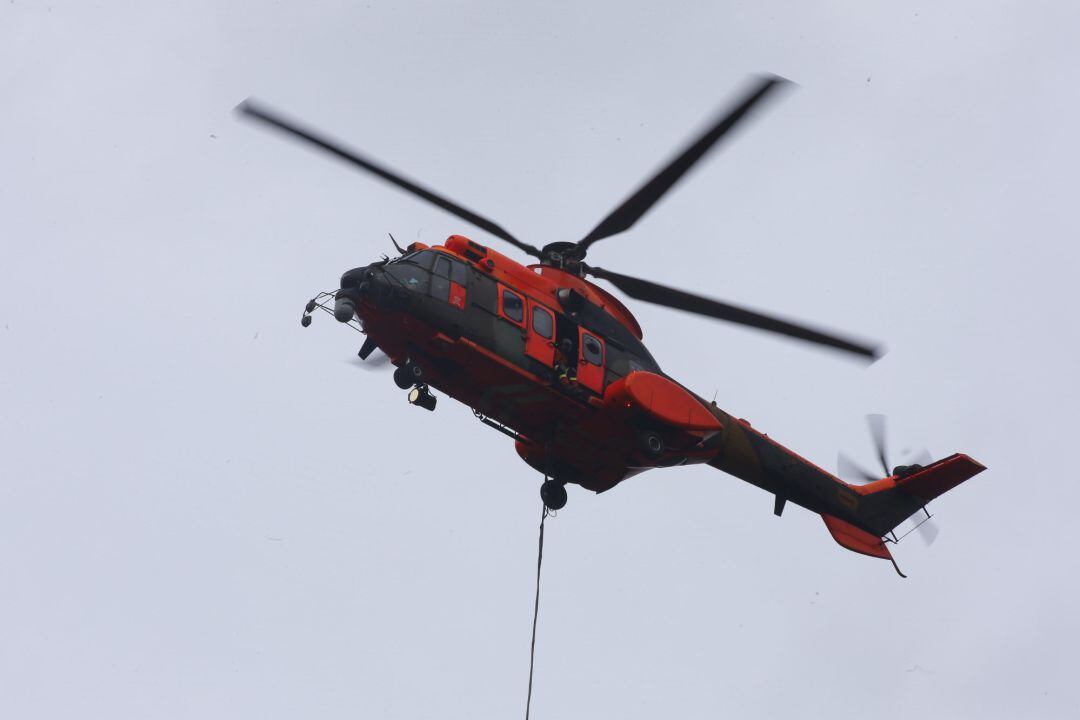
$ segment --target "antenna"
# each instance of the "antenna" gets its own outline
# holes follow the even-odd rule
[[[388,233],[389,236],[395,248],[396,248],[400,255],[403,255],[407,252],[399,246],[396,241],[392,233]]]

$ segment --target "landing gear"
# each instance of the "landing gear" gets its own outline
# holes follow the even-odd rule
[[[393,374],[393,379],[396,385],[401,389],[406,390],[414,386],[414,384],[408,371],[408,364],[396,368]]]
[[[546,507],[550,510],[558,510],[563,508],[567,502],[567,492],[564,484],[556,480],[546,480],[541,486],[540,492],[542,500]]]
[[[430,391],[424,380],[424,374],[420,366],[410,361],[406,361],[403,365],[395,369],[393,376],[395,384],[400,388],[409,391],[407,396],[409,403],[423,408],[431,412],[436,408],[437,399]],[[367,342],[360,352],[362,357],[368,347]]]
[[[406,363],[405,367],[414,384],[420,384],[424,382],[424,373],[419,365],[410,361]]]
[[[408,389],[424,383],[424,374],[420,366],[408,360],[406,363],[399,367],[394,371],[393,378],[396,385],[402,389]]]

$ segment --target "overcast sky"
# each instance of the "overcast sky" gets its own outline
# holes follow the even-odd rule
[[[385,233],[435,244],[454,232],[497,243],[469,225],[230,114],[251,95],[330,132],[489,216],[532,244],[578,239],[758,71],[798,82],[628,233],[596,245],[595,263],[881,341],[890,353],[869,369],[832,353],[664,309],[632,303],[650,348],[667,373],[830,470],[840,449],[871,465],[865,413],[887,412],[897,461],[905,448],[968,452],[990,469],[931,505],[942,532],[929,549],[912,536],[895,551],[909,578],[834,544],[819,517],[793,506],[777,520],[769,494],[705,466],[649,472],[599,496],[571,487],[568,507],[548,524],[534,700],[534,718],[1060,718],[1080,716],[1076,445],[1077,357],[1079,7],[1069,2],[609,2],[26,2],[0,4],[0,445],[0,717],[13,718],[517,717],[524,710],[541,478],[517,458],[511,442],[444,397],[435,414],[410,407],[388,376],[351,366],[360,338],[325,315],[305,331],[298,322],[305,300],[390,249]]]

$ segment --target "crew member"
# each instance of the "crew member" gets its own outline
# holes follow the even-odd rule
[[[555,368],[556,374],[560,382],[566,384],[577,381],[575,367],[576,363],[572,363],[571,359],[574,355],[573,350],[573,343],[569,338],[565,338],[556,345],[555,352]]]

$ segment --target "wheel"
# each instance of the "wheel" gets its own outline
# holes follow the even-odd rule
[[[665,445],[661,436],[656,432],[649,430],[643,430],[638,433],[638,446],[647,459],[658,460],[663,456],[665,449]]]
[[[564,484],[554,480],[547,480],[541,486],[540,492],[542,500],[547,508],[551,510],[558,510],[563,508],[567,502],[567,492]]]
[[[406,390],[416,385],[409,370],[409,365],[407,364],[400,367],[396,368],[393,374],[394,383],[400,388]]]
[[[408,362],[405,366],[414,384],[422,383],[424,379],[424,374],[420,366],[412,362]]]

